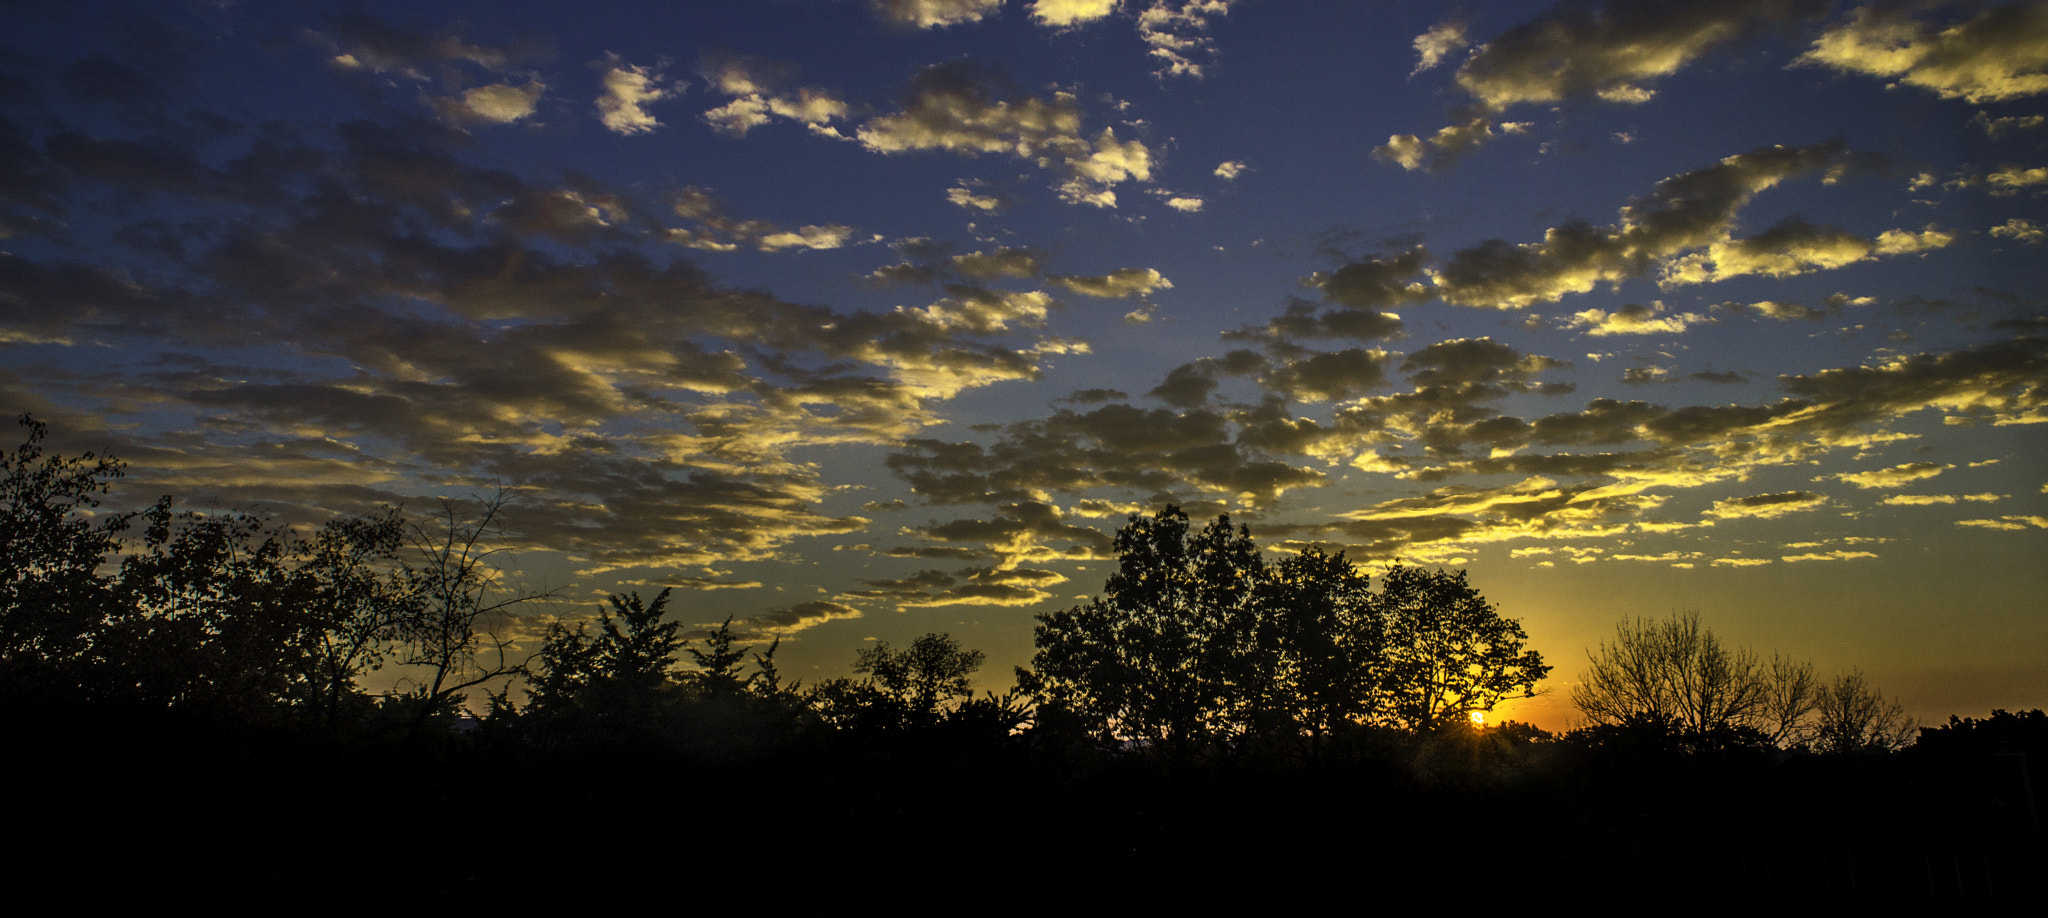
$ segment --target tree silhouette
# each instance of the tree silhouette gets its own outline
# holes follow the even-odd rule
[[[506,549],[493,542],[505,536],[501,517],[511,500],[503,490],[479,501],[475,511],[467,514],[458,502],[444,500],[439,515],[409,527],[407,561],[400,574],[410,601],[390,628],[390,659],[422,675],[394,697],[416,728],[434,716],[453,712],[462,704],[469,690],[511,681],[523,670],[509,658],[510,638],[505,636],[515,607],[553,597],[554,591],[521,589],[502,593],[503,572],[493,563]]]
[[[886,696],[915,715],[926,716],[936,713],[944,702],[973,696],[968,678],[984,663],[985,656],[981,651],[963,649],[958,641],[946,633],[929,633],[918,638],[906,649],[896,652],[884,641],[858,651],[854,672],[869,675]]]
[[[1023,680],[1056,709],[1078,715],[1091,731],[1109,738],[1158,746],[1182,755],[1244,731],[1247,715],[1271,690],[1272,667],[1260,658],[1256,595],[1265,567],[1246,529],[1233,531],[1226,516],[1191,536],[1187,515],[1171,504],[1149,519],[1133,515],[1114,540],[1121,561],[1098,599],[1080,607],[1039,615],[1033,669]]]
[[[1471,714],[1488,711],[1507,697],[1534,695],[1534,687],[1550,670],[1537,652],[1524,649],[1527,637],[1517,620],[1505,618],[1468,583],[1466,573],[1396,566],[1384,573],[1376,604],[1385,624],[1386,674],[1384,683],[1395,721],[1408,729],[1425,732],[1450,722],[1465,723]]]
[[[612,709],[624,716],[630,708],[647,708],[653,695],[671,684],[679,652],[684,648],[680,622],[665,621],[670,591],[665,588],[652,603],[645,603],[637,593],[608,596],[609,608],[601,607],[595,633],[585,621],[572,630],[559,622],[552,624],[527,669],[528,709],[543,717],[578,706]]]
[[[1814,730],[1813,745],[1816,751],[1836,754],[1892,752],[1904,748],[1911,743],[1916,731],[1915,721],[1905,715],[1902,705],[1895,699],[1888,700],[1869,683],[1859,670],[1838,677],[1830,684],[1820,689],[1816,701],[1817,723]]]
[[[47,693],[66,678],[59,673],[75,669],[90,644],[89,636],[104,609],[107,581],[101,563],[118,550],[120,536],[135,514],[90,515],[124,470],[121,461],[88,453],[76,458],[43,455],[47,425],[24,413],[18,421],[27,433],[20,446],[0,457],[5,476],[0,478],[0,691],[17,698],[28,692]]]
[[[1278,677],[1267,684],[1270,699],[1258,706],[1278,713],[1266,722],[1267,732],[1306,731],[1312,750],[1324,737],[1349,725],[1376,722],[1385,711],[1381,687],[1386,677],[1386,627],[1370,589],[1369,578],[1340,554],[1331,556],[1312,546],[1273,565],[1258,598],[1278,637]]]
[[[1019,683],[1043,696],[1047,719],[1074,718],[1102,739],[1159,747],[1171,754],[1305,738],[1313,750],[1323,737],[1349,724],[1389,723],[1419,732],[1491,707],[1509,696],[1529,694],[1550,669],[1526,643],[1520,624],[1502,616],[1459,574],[1395,566],[1378,594],[1347,559],[1310,548],[1269,568],[1246,529],[1232,529],[1226,517],[1191,536],[1185,514],[1171,505],[1149,519],[1134,516],[1115,538],[1121,561],[1098,599],[1086,605],[1040,616],[1034,670],[1022,672]]]
[[[1815,691],[1811,665],[1776,656],[1766,663],[1748,649],[1728,650],[1701,622],[1695,610],[1661,621],[1638,619],[1619,622],[1615,640],[1588,654],[1592,663],[1571,695],[1572,702],[1592,723],[1664,731],[1677,735],[1683,745],[1697,749],[1720,745],[1749,736],[1768,743],[1797,743],[1802,737],[1804,717],[1814,709]]]

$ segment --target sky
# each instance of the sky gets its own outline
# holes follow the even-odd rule
[[[1631,2],[1310,3],[1286,0],[746,0],[646,3],[0,2],[0,407],[50,422],[55,451],[113,453],[129,465],[111,509],[174,493],[185,508],[258,512],[292,524],[507,490],[513,578],[561,594],[519,622],[526,649],[549,622],[588,615],[606,593],[671,588],[677,617],[780,639],[784,674],[809,681],[846,674],[856,649],[942,630],[989,654],[981,686],[1000,691],[1030,654],[1034,614],[1085,602],[1113,569],[1115,528],[1168,503],[1248,525],[1269,556],[1316,545],[1378,571],[1392,561],[1463,568],[1555,667],[1544,694],[1494,715],[1569,727],[1571,681],[1619,619],[1696,610],[1725,643],[1812,660],[1823,678],[1857,669],[1925,721],[2048,704],[2048,3]]]

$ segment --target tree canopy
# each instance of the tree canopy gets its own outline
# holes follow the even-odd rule
[[[1084,605],[1039,616],[1034,667],[1026,679],[1054,708],[1075,716],[1103,739],[1154,745],[1175,753],[1249,740],[1315,738],[1348,725],[1381,725],[1426,731],[1527,693],[1549,672],[1516,621],[1503,617],[1459,573],[1395,566],[1384,575],[1379,593],[1345,557],[1310,549],[1268,566],[1247,530],[1222,518],[1194,533],[1184,512],[1170,505],[1148,519],[1134,515],[1114,540],[1121,560],[1100,597]]]

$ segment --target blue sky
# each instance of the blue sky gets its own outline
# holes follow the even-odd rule
[[[570,596],[524,623],[531,633],[613,591],[679,588],[678,615],[780,636],[796,676],[838,676],[862,642],[946,630],[989,652],[988,688],[1029,657],[1032,615],[1092,595],[1113,564],[1107,538],[1128,514],[1177,502],[1201,518],[1228,511],[1273,552],[1317,544],[1374,567],[1395,560],[1464,567],[1556,666],[1550,694],[1504,713],[1563,727],[1569,680],[1618,618],[1696,608],[1728,641],[1865,673],[1922,717],[2048,705],[2045,446],[2048,4],[1736,2],[1316,4],[1268,0],[793,0],[686,4],[10,4],[0,75],[0,394],[53,424],[64,448],[109,451],[130,461],[125,498],[267,513],[294,523],[511,487],[521,574]]]

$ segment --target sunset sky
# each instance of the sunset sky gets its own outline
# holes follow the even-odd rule
[[[130,463],[112,507],[175,494],[186,508],[261,512],[295,523],[511,488],[519,577],[565,592],[522,627],[589,613],[606,592],[673,588],[679,617],[782,636],[785,673],[809,681],[843,674],[862,643],[946,630],[990,655],[982,686],[1001,690],[1030,654],[1033,614],[1086,600],[1114,567],[1109,537],[1128,515],[1177,502],[1202,522],[1227,511],[1273,553],[1316,544],[1377,569],[1393,560],[1464,568],[1556,667],[1546,695],[1495,714],[1567,727],[1569,685],[1619,618],[1695,609],[1729,643],[1811,659],[1823,677],[1857,668],[1924,719],[2048,702],[2048,3],[1607,2],[1319,3],[1284,0],[700,0],[689,2],[12,2],[0,33],[0,408],[50,421],[57,452],[108,451]]]

